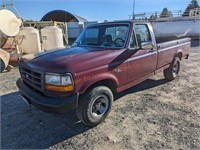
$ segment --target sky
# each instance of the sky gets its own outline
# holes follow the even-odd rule
[[[108,20],[110,21],[115,20],[119,20],[128,19],[130,14],[132,14],[133,6],[133,0],[14,0],[14,4],[17,9],[24,20],[35,20],[39,21],[44,15],[50,11],[55,10],[64,10],[82,17],[87,19],[89,21],[101,21]],[[184,10],[191,1],[192,0],[139,0],[135,0],[135,13],[153,12],[158,11],[162,11],[163,8],[166,7],[170,10]],[[6,0],[7,4],[8,3],[12,0]],[[0,0],[1,5],[3,0]],[[199,1],[198,2],[200,5]]]

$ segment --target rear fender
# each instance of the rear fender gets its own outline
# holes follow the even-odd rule
[[[179,50],[175,53],[174,58],[176,57],[180,58],[180,61],[182,59],[183,55],[183,50],[181,49],[177,49]]]

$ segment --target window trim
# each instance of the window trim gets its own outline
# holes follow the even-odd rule
[[[138,45],[138,41],[136,37],[136,34],[134,28],[133,28],[130,38],[129,42],[128,49],[132,50],[136,50],[139,49]],[[130,46],[130,42],[133,35],[134,35],[136,43],[136,48],[131,48]]]

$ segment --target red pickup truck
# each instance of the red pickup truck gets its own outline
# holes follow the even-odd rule
[[[78,117],[86,126],[95,126],[104,120],[109,113],[114,99],[113,97],[114,93],[123,91],[145,80],[157,72],[162,71],[164,72],[164,77],[168,80],[172,80],[176,78],[180,69],[180,61],[184,58],[188,58],[191,42],[192,41],[188,38],[170,41],[156,44],[156,41],[153,30],[149,22],[129,20],[129,21],[108,22],[89,26],[84,30],[72,46],[71,48],[28,55],[20,59],[19,67],[21,78],[17,80],[17,85],[22,96],[22,99],[44,111],[61,113],[70,110],[75,109]]]

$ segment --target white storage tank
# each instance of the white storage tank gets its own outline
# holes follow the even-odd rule
[[[1,11],[0,9],[0,35],[5,35],[10,37],[12,36],[16,36],[19,31],[20,27],[22,22],[21,19],[17,18],[15,14],[10,11],[6,9],[2,9]]]
[[[41,30],[42,40],[43,44],[42,46],[43,48],[41,49],[46,50],[58,49],[62,49],[64,48],[63,35],[62,30],[59,28],[55,26],[49,26],[47,27],[46,27],[42,29]]]
[[[19,49],[20,52],[23,53],[27,54],[34,53],[41,51],[41,44],[40,39],[39,30],[32,27],[23,27],[22,29],[21,27],[19,34],[18,32],[17,38]]]

